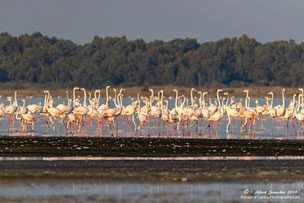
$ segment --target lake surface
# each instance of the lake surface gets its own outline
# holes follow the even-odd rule
[[[130,157],[74,156],[70,157],[18,156],[1,156],[0,163],[0,202],[12,201],[17,202],[113,202],[197,202],[206,201],[221,202],[225,200],[229,201],[282,202],[290,201],[299,202],[304,198],[304,163],[304,156],[234,156],[158,157]],[[117,137],[160,137],[166,138],[170,136],[176,138],[229,139],[249,139],[300,140],[304,138],[303,133],[304,128],[300,127],[300,133],[294,133],[298,126],[292,127],[292,121],[289,125],[289,129],[285,128],[286,121],[282,122],[277,127],[277,120],[273,122],[268,116],[264,120],[263,126],[258,122],[254,136],[250,133],[240,133],[241,120],[235,120],[235,126],[231,133],[226,133],[227,117],[220,122],[218,136],[211,134],[205,120],[200,121],[197,130],[195,124],[191,127],[187,126],[179,131],[175,130],[172,125],[165,125],[159,122],[159,128],[154,118],[146,125],[140,133],[134,127],[130,130],[125,118],[118,117]],[[18,132],[8,133],[8,120],[7,116],[1,120],[0,135],[19,136],[57,137],[68,136],[95,137],[100,135],[96,130],[96,122],[94,119],[91,131],[88,127],[83,135],[76,132],[67,134],[63,123],[59,122],[59,128],[54,130],[46,127],[42,116],[39,116],[35,129],[36,133],[30,131],[26,134],[22,133],[20,126],[16,121]],[[102,137],[108,137],[115,136],[106,123],[103,129]],[[26,105],[39,102],[43,103],[43,98],[26,99]],[[251,98],[251,105],[257,99],[260,105],[265,105],[265,99],[257,98]],[[124,98],[123,103],[125,107],[132,102],[131,98]],[[169,99],[169,109],[174,108],[174,99]],[[65,99],[54,98],[56,106]],[[274,105],[281,104],[282,99],[274,99]],[[116,164],[120,161],[127,161],[132,164]],[[105,103],[105,98],[101,98],[101,103]],[[289,104],[291,99],[287,99],[285,104]],[[114,165],[108,164],[108,161],[113,161]],[[136,119],[137,127],[140,122]],[[151,167],[154,163],[159,166]],[[167,163],[171,166],[166,169]],[[88,126],[88,118],[85,125]],[[174,163],[178,163],[175,167]]]
[[[182,183],[175,184],[169,183],[104,183],[100,184],[76,183],[31,184],[18,184],[0,185],[0,195],[2,200],[27,201],[75,201],[96,202],[100,201],[107,202],[202,202],[200,201],[208,202],[213,201],[217,202],[228,201],[246,201],[251,200],[263,202],[266,201],[285,202],[287,201],[300,202],[304,191],[304,181],[291,183],[236,183],[192,183],[188,184]]]
[[[117,120],[117,131],[110,130],[109,125],[112,122],[104,122],[102,134],[96,128],[98,122],[97,118],[92,120],[92,126],[88,128],[88,119],[86,119],[85,130],[80,133],[75,129],[67,135],[76,136],[111,136],[128,137],[132,136],[155,137],[170,137],[209,138],[240,139],[244,138],[259,139],[304,139],[304,133],[303,135],[304,128],[300,125],[300,130],[295,137],[298,126],[296,121],[289,120],[289,127],[287,130],[286,125],[287,121],[280,121],[279,126],[276,118],[273,123],[271,118],[267,116],[263,119],[263,124],[261,123],[261,119],[257,121],[257,125],[255,128],[255,137],[252,136],[253,127],[251,127],[250,132],[248,130],[241,134],[240,129],[242,122],[240,119],[234,119],[234,129],[231,124],[229,133],[226,133],[226,126],[228,122],[227,116],[220,121],[218,132],[218,136],[215,138],[215,123],[214,125],[213,134],[211,131],[206,120],[199,120],[198,125],[194,124],[191,127],[191,122],[185,123],[184,128],[176,129],[177,124],[169,124],[153,118],[149,118],[149,121],[145,123],[143,129],[138,132],[139,120],[135,114],[136,130],[133,122],[131,131],[126,120],[129,118],[119,116]],[[29,131],[26,135],[39,136],[66,136],[67,132],[62,119],[59,119],[59,127],[55,129],[50,128],[45,125],[45,121],[43,117],[39,116],[35,126],[36,133],[33,133],[30,126]],[[8,134],[8,116],[5,116],[2,120],[0,132],[3,136]],[[43,98],[34,98],[30,99],[26,99],[26,105],[41,102],[43,105]],[[18,132],[13,131],[10,135],[23,135],[21,127],[17,120],[15,121]],[[252,107],[257,99],[260,105],[265,105],[265,99],[259,98],[251,98],[251,105]],[[54,107],[66,100],[65,98],[54,98],[55,103]],[[123,105],[126,106],[132,102],[131,98],[123,98]],[[169,99],[169,109],[174,108],[175,99]],[[274,99],[274,106],[282,103],[282,99]],[[105,103],[106,99],[101,97],[101,103]],[[291,100],[292,99],[286,99],[286,107]],[[235,101],[239,101],[240,99],[236,97]],[[110,106],[114,106],[113,101]]]

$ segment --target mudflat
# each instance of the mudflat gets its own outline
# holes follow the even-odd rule
[[[304,156],[304,140],[291,139],[285,140],[265,139],[261,140],[251,139],[199,139],[177,138],[129,138],[125,137],[121,138],[103,137],[67,137],[63,136],[49,137],[35,137],[13,136],[0,136],[0,156],[160,156],[167,157],[190,156]]]

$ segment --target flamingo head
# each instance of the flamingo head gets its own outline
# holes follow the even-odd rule
[[[248,93],[249,91],[249,89],[246,89],[241,92]]]
[[[288,91],[284,88],[283,87],[282,92],[286,92]]]
[[[236,108],[240,109],[243,108],[243,104],[240,102],[239,101],[236,105]]]
[[[303,92],[303,88],[299,88],[298,90],[302,92]]]
[[[195,92],[199,91],[198,90],[194,88],[190,89]]]
[[[222,92],[223,92],[223,89],[219,89],[218,88],[217,93]]]
[[[108,89],[112,86],[106,86],[106,89]]]

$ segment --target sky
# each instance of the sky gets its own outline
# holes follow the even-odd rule
[[[215,41],[227,37],[239,37],[245,34],[263,43],[271,41],[293,39],[298,43],[304,42],[304,0],[298,0],[177,0],[53,0],[49,1],[39,0],[1,0],[0,15],[0,32],[7,32],[14,36],[19,36],[26,33],[31,34],[35,32],[40,32],[44,35],[71,40],[78,44],[90,43],[94,36],[104,37],[108,36],[115,37],[126,36],[128,40],[142,39],[146,41],[161,40],[167,41],[177,38],[195,38],[200,42]]]

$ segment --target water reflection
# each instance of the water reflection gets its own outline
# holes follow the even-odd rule
[[[113,157],[103,157],[81,156],[69,156],[67,157],[0,157],[0,161],[32,161],[36,160],[43,161],[80,161],[84,160],[89,161],[89,160],[94,161],[110,161],[115,160],[120,161],[118,160],[142,161],[140,160],[147,161],[180,161],[199,161],[222,160],[230,161],[239,160],[244,160],[248,161],[257,160],[304,160],[304,156],[209,156],[187,157]]]
[[[19,200],[54,200],[54,198],[58,197],[65,201],[76,199],[80,201],[122,201],[133,202],[138,201],[142,202],[157,201],[173,201],[177,202],[190,201],[197,201],[201,200],[208,201],[234,201],[243,200],[242,196],[248,196],[253,195],[258,191],[265,191],[269,193],[271,191],[296,191],[296,194],[289,195],[295,199],[303,197],[304,181],[289,183],[276,182],[266,183],[203,183],[192,183],[188,184],[180,183],[104,183],[100,184],[74,183],[35,184],[34,185],[22,184],[14,184],[0,185],[0,195],[2,198]]]
[[[174,128],[176,128],[175,124],[168,124],[164,125],[160,123],[158,128],[153,117],[144,128],[142,133],[136,132],[133,123],[131,131],[130,130],[127,122],[127,118],[118,117],[118,136],[120,137],[131,136],[136,137],[140,135],[146,137],[166,137],[170,136],[177,138],[181,137],[196,138],[210,138],[239,139],[269,139],[267,138],[276,139],[304,139],[303,127],[300,127],[300,131],[295,137],[295,130],[297,126],[288,129],[281,127],[286,125],[286,121],[281,121],[279,127],[276,126],[272,127],[272,119],[267,116],[262,127],[259,122],[253,137],[251,134],[241,134],[240,132],[241,120],[234,120],[234,129],[231,125],[231,133],[226,133],[225,129],[228,122],[227,118],[224,118],[219,125],[218,137],[216,137],[210,133],[210,128],[207,127],[207,122],[204,120],[197,122],[199,123],[198,130],[194,124],[191,129],[187,128],[179,131]],[[30,136],[66,136],[66,130],[63,123],[59,123],[59,130],[50,130],[45,126],[45,122],[42,116],[39,116],[38,120],[35,125],[35,128],[37,133],[29,132],[25,135]],[[88,127],[88,119],[86,119],[86,132],[85,136],[95,136],[99,134],[96,129],[96,124],[95,120],[90,131]],[[8,133],[7,128],[8,130],[7,115],[2,121],[0,128],[0,135],[7,135]],[[111,136],[112,134],[106,123],[103,128],[102,136]],[[26,101],[26,104],[31,104],[41,102],[43,103],[43,98],[34,98]],[[16,125],[18,129],[18,132],[14,132],[9,134],[14,136],[18,135],[22,136],[23,134],[20,126],[16,120]],[[254,98],[250,100],[252,101],[258,100],[260,105],[265,104],[265,99],[261,98]],[[125,107],[132,102],[130,98],[124,98],[123,103]],[[169,109],[174,108],[174,99],[169,99]],[[65,98],[55,98],[55,105],[61,103]],[[281,99],[274,99],[274,105],[281,104]],[[81,136],[75,130],[75,133],[68,136]],[[105,98],[101,98],[101,103],[105,103]],[[139,125],[138,119],[135,119],[137,126]],[[287,99],[286,103],[289,103],[290,99]],[[277,120],[275,120],[275,124],[277,124]],[[88,132],[92,133],[89,135]]]

